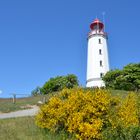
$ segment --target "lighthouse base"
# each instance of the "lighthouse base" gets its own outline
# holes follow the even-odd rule
[[[100,87],[98,88],[102,87],[105,87],[105,84],[103,80],[99,78],[97,79],[93,79],[87,80],[86,88],[87,87]]]

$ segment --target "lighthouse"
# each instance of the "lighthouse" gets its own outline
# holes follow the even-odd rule
[[[104,32],[104,25],[99,19],[96,19],[91,23],[90,27],[90,31],[88,35],[88,41],[87,58],[87,76],[86,87],[101,87],[105,86],[104,81],[103,82],[102,78],[109,70],[108,50],[107,44],[107,40],[108,38],[107,33]]]

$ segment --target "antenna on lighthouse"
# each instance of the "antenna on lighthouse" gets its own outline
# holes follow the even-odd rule
[[[107,13],[103,12],[102,11],[102,15],[104,26],[104,32],[105,30],[105,14]]]
[[[99,18],[98,17],[97,14],[95,19]]]
[[[98,23],[97,22],[96,33],[97,34],[98,27]],[[96,14],[96,20],[98,18]]]

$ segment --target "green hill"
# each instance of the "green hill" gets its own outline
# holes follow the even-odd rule
[[[6,119],[0,120],[0,139],[7,140],[46,140],[65,140],[65,139],[69,140],[68,135],[65,135],[67,134],[63,132],[59,133],[52,133],[44,129],[41,129],[35,125],[34,119],[36,119],[33,117],[20,117],[22,118],[18,118]],[[27,108],[31,105],[37,105],[38,100],[39,101],[42,101],[45,96],[46,100],[46,101],[51,97],[58,93],[51,93],[53,94],[48,94],[44,96],[36,96],[25,98],[21,98],[17,99],[15,104],[12,103],[12,99],[0,99],[0,112],[7,112],[19,110],[23,109],[27,107]],[[126,97],[128,93],[127,91],[115,90],[111,90],[111,94],[113,95],[117,95],[120,97]],[[70,139],[72,140],[72,138]]]
[[[13,100],[12,98],[0,98],[0,113],[4,113],[20,110],[27,109],[31,108],[32,105],[37,105],[38,101],[43,101],[44,97],[46,100],[46,101],[52,96],[58,93],[56,92],[53,93],[45,95],[31,96],[32,97],[18,98],[17,97],[16,102],[14,105]],[[117,90],[111,90],[111,92],[113,95],[126,96],[128,92],[129,91]]]
[[[52,94],[42,95],[34,96],[22,98],[17,98],[15,103],[13,103],[13,99],[11,98],[0,98],[0,113],[5,113],[15,111],[24,109],[28,109],[31,108],[32,105],[37,105],[38,101],[43,101],[45,97],[46,102],[51,96],[52,96],[57,93],[50,93]]]

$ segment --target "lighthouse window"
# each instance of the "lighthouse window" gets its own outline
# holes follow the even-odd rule
[[[101,39],[99,39],[99,44],[101,44]]]
[[[102,61],[100,61],[100,66],[104,66],[102,64]]]
[[[100,48],[99,50],[99,54],[101,55],[102,54],[102,50]]]
[[[104,74],[102,73],[100,73],[100,78],[102,78]]]

